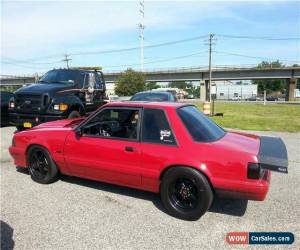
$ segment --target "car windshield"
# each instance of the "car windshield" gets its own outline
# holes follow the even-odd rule
[[[131,99],[131,101],[157,101],[159,102],[168,101],[168,94],[162,93],[142,93],[134,95]]]
[[[77,82],[78,79],[80,74],[78,73],[80,72],[69,70],[52,70],[48,72],[40,79],[40,81],[38,82],[45,83],[73,83]]]
[[[182,121],[192,137],[195,141],[204,142],[210,142],[218,140],[224,136],[226,132],[201,112],[194,106],[185,106],[178,109],[177,112]]]

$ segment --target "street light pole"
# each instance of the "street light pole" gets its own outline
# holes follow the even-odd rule
[[[211,93],[211,86],[212,70],[212,64],[211,66],[212,60],[212,43],[214,36],[214,34],[210,34],[209,37],[209,101],[210,103],[212,98]]]
[[[145,30],[144,21],[144,0],[142,0],[138,3],[140,4],[140,9],[139,9],[141,16],[141,22],[139,23],[139,27],[140,35],[139,33],[140,41],[140,60],[141,72],[145,71],[144,70],[144,28]]]
[[[64,55],[65,57],[65,59],[61,60],[66,62],[67,69],[68,68],[69,70],[69,61],[73,60],[68,57],[70,56],[66,54]]]

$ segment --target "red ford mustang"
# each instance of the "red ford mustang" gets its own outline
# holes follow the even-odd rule
[[[268,191],[271,176],[270,170],[286,173],[288,164],[286,147],[280,138],[270,137],[260,137],[253,135],[225,131],[204,115],[193,105],[178,103],[115,102],[103,106],[95,113],[84,119],[63,120],[45,123],[26,131],[15,133],[10,151],[16,165],[22,167],[28,167],[33,180],[44,184],[53,182],[57,177],[59,173],[136,188],[153,192],[160,193],[162,202],[171,215],[182,219],[193,220],[200,218],[209,208],[215,195],[227,197],[256,200],[264,200]]]

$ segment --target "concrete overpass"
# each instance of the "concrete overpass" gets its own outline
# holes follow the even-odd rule
[[[245,80],[268,79],[283,79],[300,78],[300,67],[271,68],[224,68],[219,67],[212,70],[212,81],[229,80]],[[179,68],[177,69],[158,70],[152,71],[145,71],[145,77],[147,82],[160,82],[183,81],[197,81],[201,80],[204,81],[209,79],[209,73],[208,69],[204,68]],[[107,72],[105,75],[106,82],[115,82],[118,78],[122,72],[117,72],[111,73]]]
[[[250,80],[273,79],[279,79],[286,80],[287,84],[287,100],[290,100],[294,98],[294,91],[296,87],[296,79],[300,79],[300,67],[284,67],[276,68],[238,67],[215,67],[212,72],[212,81],[231,80]],[[177,68],[173,69],[169,69],[148,71],[144,71],[146,82],[161,82],[184,81],[200,81],[205,91],[209,89],[208,82],[209,76],[209,72],[207,68]],[[1,76],[1,85],[16,85],[27,84],[35,82],[36,76]],[[122,72],[104,72],[106,82],[111,83],[116,82]]]
[[[255,67],[247,68],[222,68],[214,68],[212,72],[212,81],[233,80],[251,80],[274,79],[278,79],[285,80],[287,84],[287,91],[286,100],[293,100],[296,86],[296,79],[300,79],[300,67],[292,67],[270,68],[259,68]],[[160,70],[145,72],[145,77],[147,82],[163,82],[186,81],[200,81],[201,91],[205,93],[202,94],[208,99],[209,91],[209,86],[208,82],[209,78],[209,72],[207,68],[183,68],[179,69]],[[115,73],[106,73],[105,76],[106,82],[116,82],[121,73],[117,72]]]

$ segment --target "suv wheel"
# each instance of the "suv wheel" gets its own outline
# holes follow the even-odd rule
[[[81,114],[77,111],[73,111],[68,115],[68,119],[76,118],[81,117]]]
[[[200,218],[209,208],[213,200],[213,193],[209,183],[205,176],[196,170],[192,168],[186,167],[175,167],[167,171],[163,177],[160,189],[161,199],[163,204],[168,211],[171,215],[181,219],[188,220],[196,220]]]
[[[45,149],[39,146],[34,146],[32,147],[31,147],[28,153],[28,161],[29,165],[28,169],[32,179],[36,182],[43,184],[47,184],[51,183],[55,181],[58,175],[58,170],[48,151]]]

